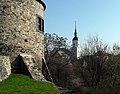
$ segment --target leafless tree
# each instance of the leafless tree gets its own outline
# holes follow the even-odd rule
[[[92,36],[94,37],[89,37],[89,38],[86,43],[85,43],[83,48],[81,52],[82,52],[82,59],[81,57],[83,64],[82,68],[83,70],[82,69],[83,73],[82,71],[83,78],[84,80],[87,85],[88,86],[93,88],[97,88],[95,87],[99,86],[99,84],[102,78],[104,69],[103,68],[104,64],[107,59],[108,53],[109,50],[107,49],[109,48],[108,45],[103,43],[101,39],[97,36]]]
[[[61,37],[54,33],[53,34],[45,33],[45,40],[44,38],[45,42],[45,47],[44,45],[45,51],[45,57],[49,58],[47,57],[50,56],[50,57],[55,55],[57,52],[57,50],[58,52],[60,48],[63,48],[68,49],[67,40],[67,38]],[[51,54],[51,52],[52,52],[52,53]]]

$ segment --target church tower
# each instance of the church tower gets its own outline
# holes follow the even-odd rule
[[[79,59],[80,57],[80,47],[77,35],[76,24],[75,22],[75,27],[74,38],[72,40],[72,46],[71,51],[72,49],[71,53],[72,51],[72,57],[76,59]]]

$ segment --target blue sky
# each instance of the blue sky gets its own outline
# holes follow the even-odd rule
[[[45,3],[47,7],[45,13],[45,32],[52,33],[50,34],[54,33],[58,34],[60,36],[67,37],[69,40],[70,41],[72,40],[75,26],[75,20],[77,24],[77,31],[79,39],[81,43],[81,44],[85,42],[89,35],[93,35],[93,36],[97,34],[99,35],[99,37],[103,39],[103,41],[111,45],[112,44],[116,42],[120,43],[120,0],[43,0]]]

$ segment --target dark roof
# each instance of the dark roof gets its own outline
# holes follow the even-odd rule
[[[75,28],[74,36],[73,40],[78,40],[77,34],[76,27]]]
[[[78,37],[74,37],[73,40],[78,40]]]
[[[35,0],[37,1],[43,5],[45,11],[46,7],[45,3],[41,0]]]

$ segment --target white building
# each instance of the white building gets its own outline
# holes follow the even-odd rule
[[[72,40],[72,46],[71,50],[72,54],[72,57],[78,59],[80,58],[80,46],[77,35],[76,25],[75,23],[75,27],[74,38]]]

